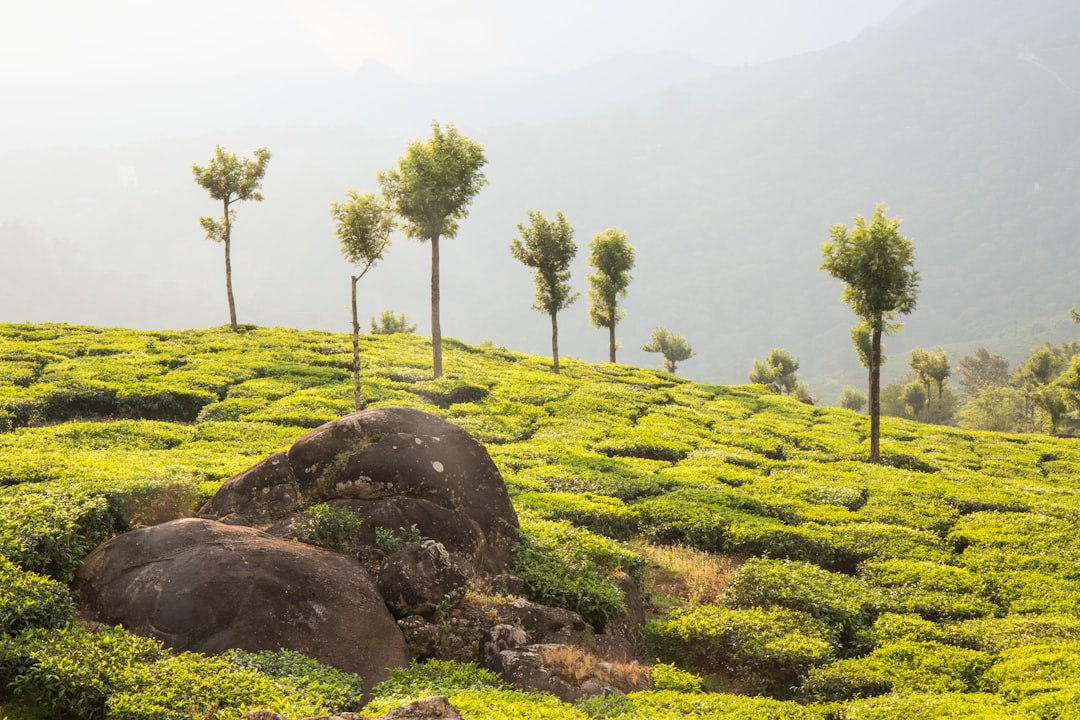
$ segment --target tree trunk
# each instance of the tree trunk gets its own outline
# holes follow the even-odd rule
[[[231,278],[231,223],[229,211],[229,200],[223,201],[224,209],[224,225],[225,229],[223,238],[225,257],[225,267],[227,296],[230,318],[230,327],[235,332],[238,328]]]
[[[552,331],[552,343],[553,365],[553,370],[556,374],[560,373],[558,345],[558,331],[556,313],[551,313]]]
[[[443,374],[440,316],[439,260],[439,236],[437,235],[431,239],[432,257],[431,280],[431,337],[433,349],[433,378],[440,378]]]
[[[352,360],[353,382],[354,408],[358,411],[362,409],[362,403],[360,379],[359,334],[359,326],[357,306],[357,283],[360,276],[351,276],[351,283],[352,336],[353,354]]]
[[[612,311],[612,318],[609,324],[609,363],[616,363],[616,349],[615,332],[616,322],[614,318],[614,308]]]
[[[880,463],[880,378],[881,356],[881,339],[882,331],[876,327],[872,332],[872,338],[871,359],[869,375],[869,409],[871,426],[870,435],[870,453],[868,461],[872,463]]]

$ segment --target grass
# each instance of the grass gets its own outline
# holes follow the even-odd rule
[[[523,521],[525,550],[518,556],[528,596],[577,608],[602,625],[623,607],[612,574],[627,571],[644,586],[654,622],[649,636],[664,666],[699,675],[710,693],[644,692],[579,708],[497,686],[453,687],[451,695],[483,717],[761,717],[825,719],[915,717],[1067,717],[1080,698],[1080,539],[1080,442],[1072,439],[967,431],[884,418],[881,466],[866,465],[868,419],[840,409],[812,407],[754,386],[703,386],[652,370],[566,360],[561,375],[550,372],[550,359],[447,341],[445,379],[431,379],[429,341],[412,335],[361,337],[362,392],[366,406],[406,405],[447,418],[482,440],[502,473]],[[1,635],[0,680],[6,688],[16,663],[49,653],[22,636],[29,631],[62,630],[70,611],[63,591],[85,553],[116,532],[192,513],[223,481],[352,408],[349,338],[340,334],[272,328],[145,332],[51,324],[0,324],[0,557],[10,582],[0,588],[8,624]],[[206,659],[159,659],[142,671],[70,667],[68,677],[97,677],[116,714],[151,713],[131,691],[109,690],[150,682],[170,688],[160,673],[198,674]],[[213,662],[205,667],[219,683],[259,688],[266,671]],[[284,706],[303,706],[304,683],[270,679]],[[30,696],[29,705],[3,698],[0,716],[33,717],[40,705]],[[396,695],[379,698],[370,712],[406,701]],[[64,697],[85,691],[75,682]],[[294,663],[300,677],[315,671]],[[187,697],[193,707],[210,700]]]

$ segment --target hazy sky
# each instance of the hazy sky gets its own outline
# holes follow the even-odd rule
[[[112,82],[131,80],[201,80],[261,70],[324,67],[356,68],[365,58],[376,58],[412,80],[431,81],[481,74],[529,73],[578,67],[624,51],[652,52],[680,50],[722,66],[754,63],[816,49],[854,37],[861,29],[880,22],[901,0],[548,0],[526,3],[509,0],[191,0],[166,4],[155,0],[0,0],[0,83],[23,85]]]

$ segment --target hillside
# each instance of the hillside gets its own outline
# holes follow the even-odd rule
[[[885,202],[914,240],[923,281],[917,310],[886,351],[893,357],[940,344],[957,357],[981,344],[1018,362],[1031,346],[1071,336],[1067,309],[1077,303],[1071,229],[1080,221],[1075,195],[1080,113],[1080,10],[1071,0],[907,2],[892,18],[845,44],[777,62],[741,68],[715,68],[680,57],[627,56],[562,75],[480,87],[415,86],[374,65],[346,77],[246,78],[225,88],[173,88],[168,108],[204,107],[209,97],[221,101],[229,124],[202,115],[186,124],[161,121],[161,137],[149,139],[139,111],[123,115],[118,97],[143,96],[140,89],[118,89],[106,98],[122,132],[5,154],[0,165],[0,224],[0,249],[15,261],[0,268],[1,319],[154,327],[201,327],[223,321],[220,248],[204,241],[196,219],[214,208],[190,177],[190,164],[204,161],[217,142],[243,153],[264,144],[273,150],[263,204],[240,208],[233,261],[241,321],[344,331],[347,268],[338,255],[327,207],[350,187],[374,189],[376,171],[392,166],[410,138],[423,136],[431,119],[456,123],[488,150],[490,184],[479,196],[459,235],[443,252],[443,321],[448,333],[475,343],[485,339],[533,352],[545,351],[546,318],[531,311],[532,284],[507,247],[530,209],[565,212],[582,248],[595,233],[614,225],[627,232],[639,255],[620,333],[628,362],[650,363],[638,349],[658,324],[685,335],[699,353],[683,367],[688,377],[711,382],[740,382],[772,346],[798,355],[815,394],[829,398],[862,377],[846,333],[852,322],[835,283],[817,269],[828,228]],[[367,316],[392,308],[422,322],[426,315],[425,248],[402,239],[368,279],[361,302]],[[604,334],[589,325],[584,299],[560,317],[565,352],[586,360],[604,359]],[[580,252],[572,272],[576,288],[585,288],[585,252]],[[94,116],[91,96],[82,115]]]
[[[507,690],[491,679],[476,684],[469,672],[416,668],[375,693],[381,711],[418,694],[447,693],[474,718],[698,717],[853,718],[950,717],[1067,718],[1080,703],[1080,544],[1076,538],[1080,449],[1075,440],[969,432],[884,419],[882,467],[866,465],[866,418],[843,410],[804,405],[753,386],[706,386],[636,367],[566,361],[562,375],[551,374],[545,358],[446,341],[446,379],[430,380],[428,341],[418,336],[362,337],[365,397],[370,405],[407,405],[443,416],[484,441],[507,483],[528,539],[540,552],[517,564],[529,594],[602,616],[614,606],[607,575],[618,566],[637,576],[656,619],[644,629],[643,656],[699,675],[710,693],[690,693],[697,682],[656,680],[661,689],[574,706]],[[65,584],[86,552],[120,528],[150,524],[192,511],[228,477],[351,408],[348,336],[317,331],[266,329],[143,332],[48,324],[0,324],[0,675],[8,689],[75,717],[149,717],[153,704],[275,703],[299,713],[357,702],[346,679],[312,686],[313,669],[294,660],[284,666],[188,656],[175,660],[120,633],[94,638],[67,624],[72,608]],[[721,559],[732,569],[701,577],[693,591],[693,566],[714,568]],[[178,686],[212,670],[218,681]]]

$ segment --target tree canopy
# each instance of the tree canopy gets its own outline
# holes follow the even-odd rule
[[[663,327],[658,327],[653,330],[650,342],[642,346],[643,351],[661,353],[664,359],[663,364],[665,372],[674,374],[678,363],[693,357],[695,353],[690,345],[683,336],[675,334]]]
[[[401,218],[406,236],[431,243],[431,323],[434,377],[442,377],[442,337],[440,319],[439,239],[457,237],[459,221],[467,217],[470,203],[488,181],[481,170],[487,162],[481,145],[461,135],[451,123],[444,129],[436,122],[432,122],[432,136],[427,141],[414,140],[409,143],[396,168],[379,174],[379,184]]]

